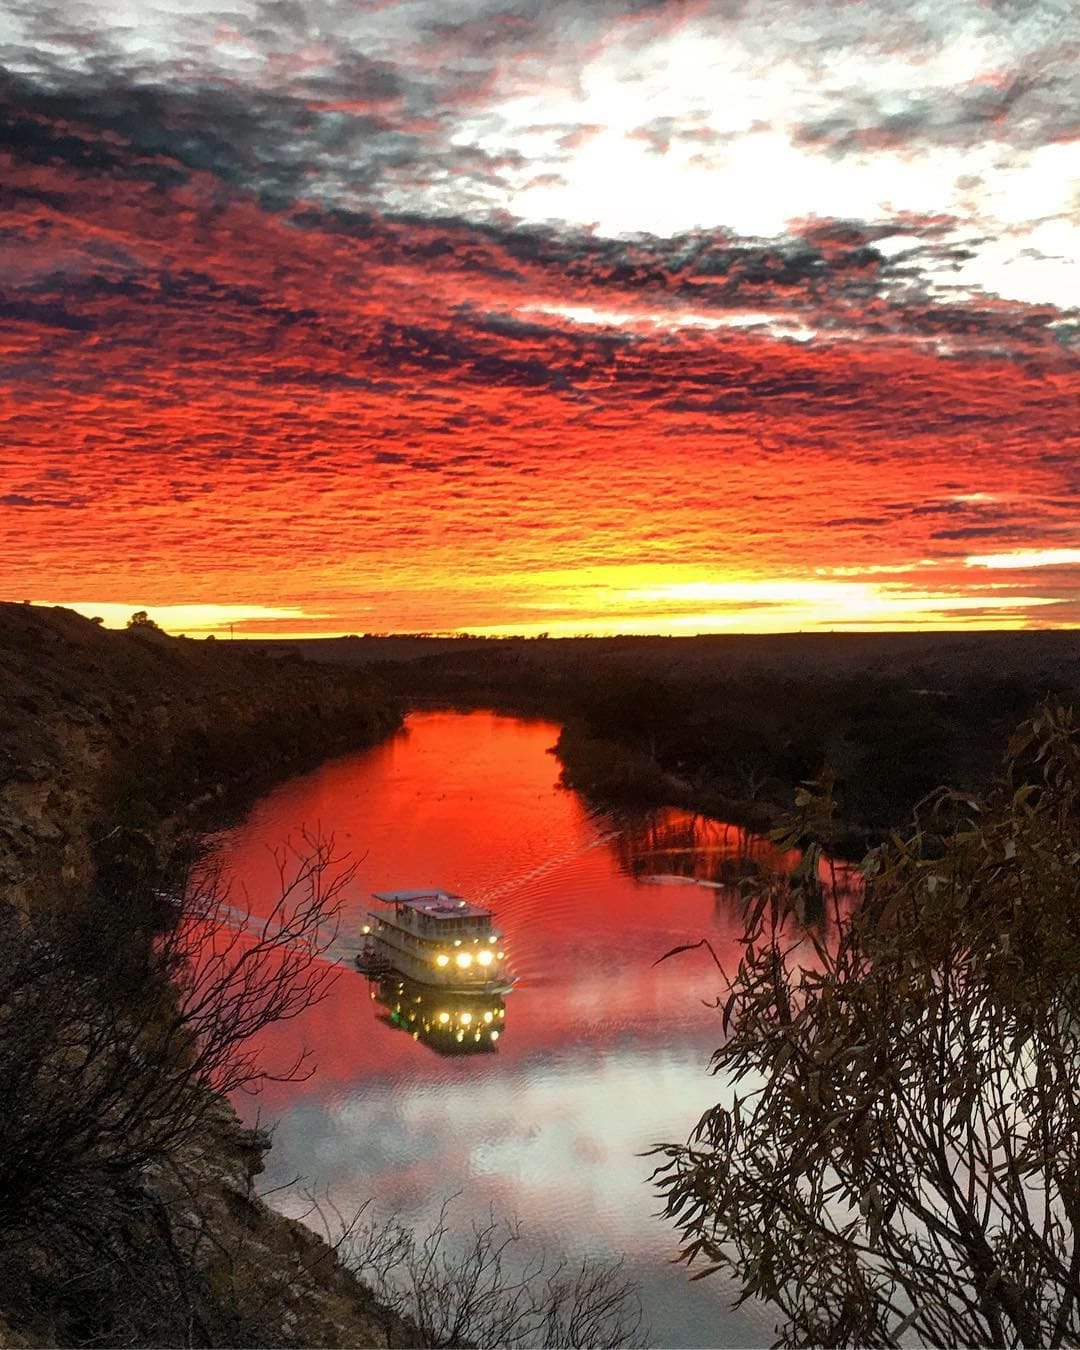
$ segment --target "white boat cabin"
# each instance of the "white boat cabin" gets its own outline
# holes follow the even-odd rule
[[[505,955],[503,937],[492,925],[493,912],[443,888],[420,890],[373,892],[373,897],[389,908],[369,913],[370,922],[362,928],[367,943],[360,959],[369,969],[386,968],[420,982],[481,992],[508,988],[512,980],[503,966]]]
[[[373,892],[373,898],[394,907],[396,921],[399,926],[419,937],[437,941],[450,941],[480,936],[487,939],[492,932],[491,923],[493,911],[472,904],[452,892],[440,889]]]

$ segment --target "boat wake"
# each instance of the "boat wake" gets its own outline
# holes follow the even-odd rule
[[[547,859],[525,873],[487,889],[477,895],[477,900],[486,903],[503,897],[556,869],[584,855],[594,849],[618,837],[623,833],[623,829],[615,829],[596,836],[583,845],[579,845]]]

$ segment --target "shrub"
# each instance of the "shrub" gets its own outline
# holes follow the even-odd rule
[[[896,1345],[909,1333],[921,1344],[1058,1346],[1080,1340],[1080,867],[1080,735],[1069,711],[1048,705],[1015,736],[1003,781],[984,799],[941,792],[919,810],[913,828],[867,857],[865,903],[830,941],[794,933],[790,892],[758,890],[748,911],[742,959],[722,1000],[725,1041],[710,1065],[729,1085],[725,1100],[705,1113],[687,1143],[662,1145],[657,1176],[668,1214],[681,1229],[685,1261],[704,1263],[695,1278],[727,1269],[746,1297],[765,1299],[782,1313],[781,1344]]]

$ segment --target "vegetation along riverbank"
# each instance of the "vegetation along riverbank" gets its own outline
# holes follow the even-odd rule
[[[830,772],[838,808],[833,849],[855,859],[909,818],[917,801],[943,783],[974,792],[993,780],[1012,729],[1049,694],[1070,700],[1080,692],[1080,633],[1072,631],[978,633],[807,634],[506,640],[374,637],[250,644],[268,653],[377,670],[406,700],[460,707],[490,706],[550,717],[564,724],[556,749],[566,782],[601,804],[678,805],[759,829],[768,828],[787,810],[800,783]]]

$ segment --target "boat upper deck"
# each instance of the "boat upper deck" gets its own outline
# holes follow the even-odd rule
[[[466,902],[463,898],[445,890],[433,889],[389,892],[373,892],[373,898],[385,903],[394,905],[400,909],[430,918],[437,924],[446,924],[447,928],[461,926],[451,920],[489,920],[492,916],[491,910]]]

